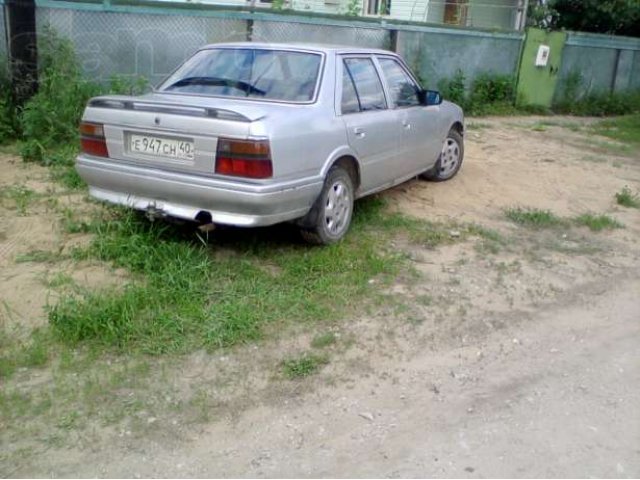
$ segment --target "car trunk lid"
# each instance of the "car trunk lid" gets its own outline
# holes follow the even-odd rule
[[[140,97],[120,96],[102,96],[90,100],[82,120],[103,125],[109,158],[113,160],[190,173],[214,175],[216,151],[219,137],[239,139],[250,139],[251,123],[266,117],[264,105],[242,105],[242,102],[207,97],[168,95],[154,93]]]

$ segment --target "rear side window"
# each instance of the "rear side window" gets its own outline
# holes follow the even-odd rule
[[[391,94],[391,98],[395,106],[399,107],[414,106],[420,104],[418,97],[418,90],[414,82],[396,60],[388,58],[379,58],[379,62]]]
[[[386,103],[381,82],[379,78],[372,60],[367,58],[349,58],[344,60],[344,69],[352,80],[359,103],[360,111],[377,110],[386,109]],[[343,101],[344,99],[344,90],[343,92]]]
[[[361,111],[360,110],[360,106],[355,88],[353,82],[353,80],[346,67],[343,68],[342,91],[341,110],[343,114],[347,114]]]

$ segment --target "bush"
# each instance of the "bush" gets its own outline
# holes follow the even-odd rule
[[[69,40],[61,38],[51,29],[46,29],[39,43],[39,88],[37,93],[26,103],[20,116],[20,125],[22,129],[22,142],[20,148],[21,155],[25,161],[34,161],[45,164],[68,164],[73,156],[73,149],[78,147],[78,127],[87,101],[93,96],[109,93],[122,93],[133,94],[142,92],[147,86],[146,80],[141,78],[130,79],[120,76],[113,76],[107,85],[89,81],[84,78],[72,44]],[[60,150],[72,155],[61,155]]]
[[[465,109],[466,103],[466,86],[465,88],[466,79],[462,70],[458,70],[452,78],[448,79],[443,79],[439,82],[438,86],[443,98],[459,105]]]
[[[495,74],[488,72],[479,74],[471,83],[467,89],[467,81],[463,72],[459,69],[452,78],[441,80],[439,84],[439,88],[444,98],[460,105],[467,115],[507,114],[514,112],[515,90],[515,82],[512,76]]]
[[[21,153],[25,161],[45,162],[45,156],[47,152],[65,144],[77,141],[77,129],[85,104],[89,98],[100,93],[100,85],[84,80],[71,42],[60,38],[51,30],[47,30],[40,41],[39,48],[39,90],[25,105],[20,117],[24,143],[21,146]]]
[[[6,59],[0,59],[1,64],[0,69],[0,144],[3,144],[14,139],[18,136],[19,132],[18,111],[14,99],[12,91],[12,87],[8,72],[5,66],[7,63]]]

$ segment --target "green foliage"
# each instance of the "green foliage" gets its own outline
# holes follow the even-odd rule
[[[271,7],[274,10],[279,11],[284,10],[286,4],[286,0],[272,0]]]
[[[83,80],[78,61],[70,41],[59,37],[51,30],[47,29],[40,39],[39,46],[39,55],[40,63],[38,92],[25,105],[20,117],[24,140],[20,153],[26,161],[44,162],[47,152],[67,143],[76,142],[78,125],[85,105],[89,98],[100,93],[99,85]]]
[[[616,203],[622,206],[633,208],[640,209],[640,197],[638,194],[634,194],[628,186],[626,186],[620,191],[615,194]]]
[[[328,357],[324,355],[319,355],[306,353],[298,357],[285,360],[282,363],[282,369],[283,373],[287,378],[292,379],[303,378],[311,375],[319,371],[321,367],[329,363]]]
[[[0,58],[0,145],[12,141],[18,136],[19,132],[18,110],[13,97],[11,81],[6,67],[7,63],[7,58]]]
[[[600,215],[589,213],[585,213],[575,218],[574,221],[577,225],[585,226],[594,231],[600,231],[606,229],[613,229],[622,228],[623,226],[620,222],[606,215]]]
[[[361,0],[349,0],[347,4],[346,13],[347,16],[360,16],[362,13],[362,4]]]
[[[611,138],[618,141],[630,143],[631,144],[640,145],[640,113],[639,113],[601,121],[592,125],[591,130],[595,133]]]
[[[232,231],[216,233],[216,245],[206,245],[195,236],[192,230],[166,224],[151,223],[134,212],[116,211],[87,225],[85,229],[95,234],[92,247],[76,253],[76,258],[96,258],[130,270],[133,279],[126,285],[64,296],[50,312],[50,322],[59,338],[72,345],[85,341],[98,346],[153,353],[190,351],[198,348],[215,349],[261,338],[265,326],[275,322],[314,321],[330,317],[350,305],[370,288],[369,279],[394,272],[401,258],[383,251],[369,227],[356,219],[352,234],[344,241],[326,248],[311,249],[306,245],[295,245],[287,227],[275,228],[271,244],[259,231]],[[230,250],[223,254],[215,253],[220,249]],[[286,235],[279,240],[277,232]]]
[[[111,78],[108,85],[103,85],[87,80],[83,77],[79,63],[71,42],[58,36],[53,30],[47,28],[39,40],[39,91],[25,104],[20,116],[20,124],[22,131],[22,138],[20,152],[24,160],[53,165],[69,165],[74,157],[78,142],[78,126],[84,109],[88,99],[99,94],[112,93],[122,93],[133,94],[141,92],[146,88],[147,82],[139,78],[130,79],[119,76]]]
[[[479,74],[470,84],[467,89],[467,79],[462,71],[458,70],[452,78],[439,81],[439,88],[444,98],[460,105],[467,115],[509,114],[514,112],[515,92],[514,79],[507,75],[503,75],[486,72]]]
[[[636,0],[551,0],[550,5],[556,13],[556,19],[553,26],[559,29],[599,33],[636,36],[640,36],[640,2]]]
[[[11,185],[0,188],[0,204],[4,205],[6,200],[8,200],[21,216],[25,215],[30,204],[38,195],[36,192],[24,185],[14,184],[16,185]]]
[[[640,112],[640,90],[620,92],[598,91],[589,91],[582,75],[578,70],[572,70],[559,86],[559,92],[554,103],[553,110],[558,113],[585,116],[599,116],[622,115],[631,113]]]
[[[544,210],[532,208],[522,208],[518,207],[507,209],[505,212],[506,217],[513,222],[525,226],[538,229],[539,228],[547,228],[556,227],[565,224],[563,220],[548,210]]]
[[[328,347],[335,344],[337,341],[337,337],[335,333],[331,332],[325,332],[327,333],[317,335],[313,338],[311,342],[311,347],[319,349]]]
[[[29,340],[23,341],[13,339],[4,329],[0,329],[0,379],[11,377],[17,369],[31,367],[40,367],[46,364],[49,358],[49,337],[44,333],[39,330],[35,330],[31,335]]]
[[[444,99],[451,101],[463,107],[466,106],[466,78],[462,70],[457,70],[453,77],[440,80],[438,87]]]

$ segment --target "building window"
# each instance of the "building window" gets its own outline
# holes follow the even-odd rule
[[[468,0],[447,0],[445,4],[444,23],[448,24],[465,26],[467,24],[467,20],[469,4]]]
[[[368,15],[389,15],[391,7],[391,0],[367,0],[367,4],[366,13]]]

